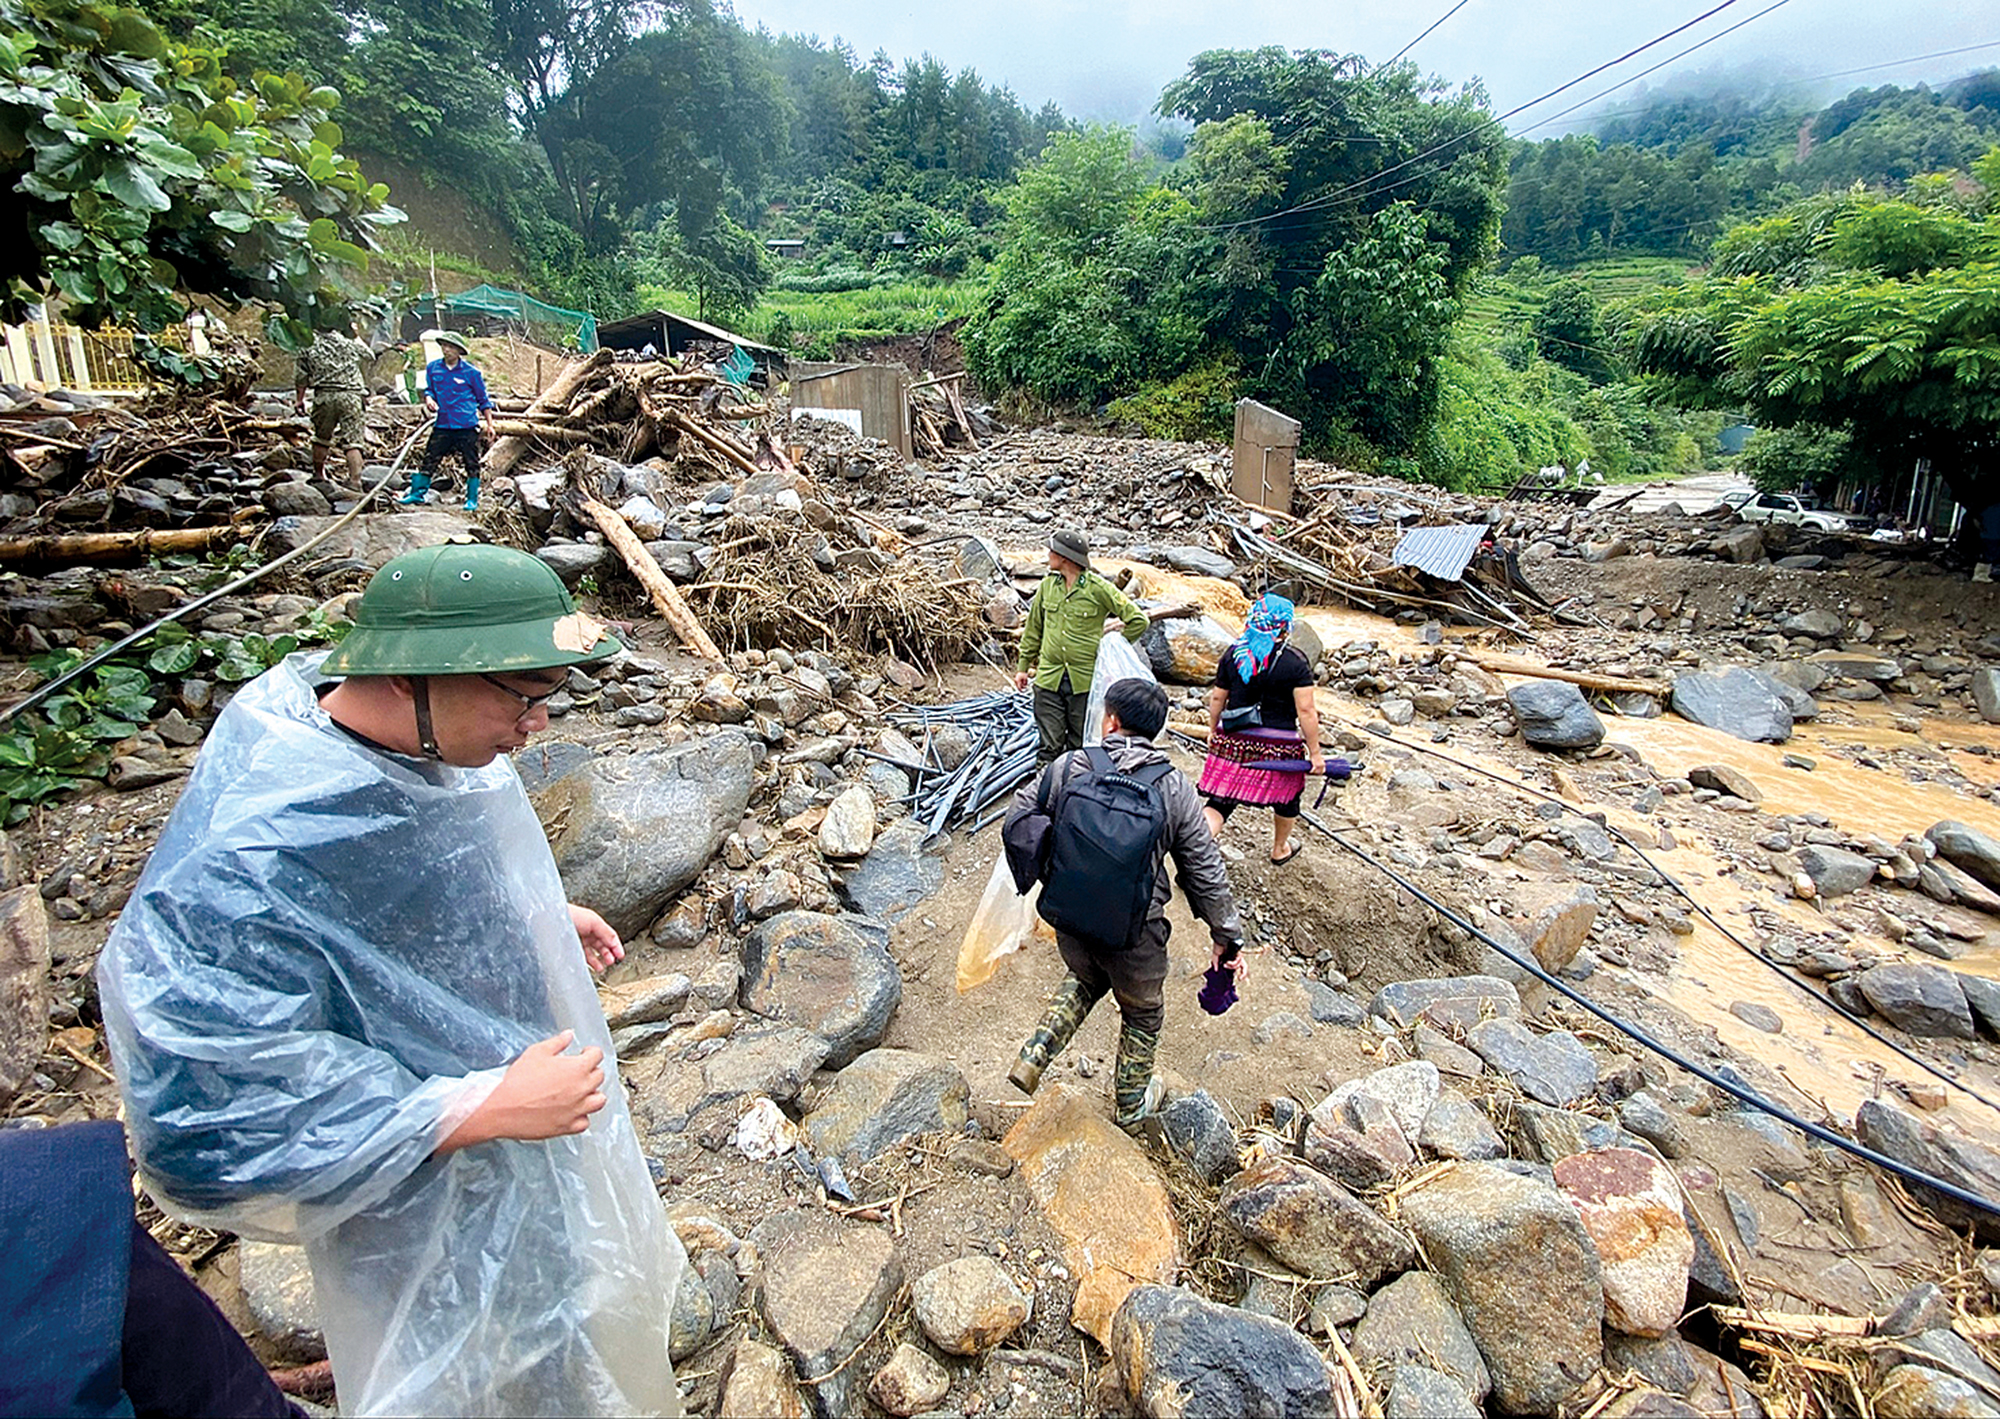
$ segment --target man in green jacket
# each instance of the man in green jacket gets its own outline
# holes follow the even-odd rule
[[[1049,570],[1031,602],[1021,640],[1016,685],[1019,690],[1035,684],[1034,713],[1040,736],[1039,762],[1045,767],[1063,753],[1083,747],[1087,706],[1097,652],[1108,618],[1121,621],[1126,639],[1135,641],[1149,628],[1149,619],[1131,598],[1089,567],[1088,543],[1080,531],[1062,530],[1050,536]]]

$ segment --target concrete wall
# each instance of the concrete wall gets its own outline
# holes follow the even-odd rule
[[[910,373],[901,365],[801,363],[791,365],[793,410],[807,410],[815,408],[859,410],[863,434],[896,447],[906,459],[912,456],[909,407]]]

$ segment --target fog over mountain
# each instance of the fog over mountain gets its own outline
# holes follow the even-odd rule
[[[880,48],[897,62],[929,52],[953,69],[974,68],[989,81],[1005,83],[1032,108],[1051,98],[1074,117],[1129,123],[1138,121],[1191,56],[1205,49],[1273,46],[1358,51],[1374,61],[1387,59],[1450,8],[1452,0],[1423,0],[1422,8],[1379,0],[1324,7],[1269,0],[1007,0],[939,5],[869,0],[738,0],[737,13],[747,25],[845,40],[865,57]],[[1412,60],[1453,81],[1482,78],[1499,112],[1513,108],[1713,8],[1699,0],[1633,0],[1613,7],[1539,0],[1471,0],[1410,53]],[[2000,5],[1991,0],[1789,0],[1781,7],[1658,72],[1644,83],[1661,86],[1684,74],[1720,69],[1752,79],[1799,79],[2000,40]],[[1736,0],[1708,19],[1509,123],[1519,130],[1766,9],[1771,0]],[[1883,68],[1801,88],[1800,94],[1822,96],[1862,85],[1933,83],[2000,61],[1996,48]],[[1627,105],[1641,89],[1636,84],[1604,102]],[[1535,130],[1548,136],[1575,125],[1581,116]]]

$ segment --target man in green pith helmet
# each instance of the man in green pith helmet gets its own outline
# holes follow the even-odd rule
[[[138,1167],[152,1195],[176,1215],[247,1236],[306,1245],[343,1412],[355,1414],[679,1414],[666,1322],[685,1257],[662,1211],[615,1074],[605,1077],[612,1045],[590,976],[624,955],[616,933],[593,911],[567,903],[546,839],[508,756],[546,723],[546,704],[574,666],[600,662],[619,648],[538,559],[501,547],[451,543],[394,558],[368,584],[349,635],[331,654],[294,656],[242,690],[219,717],[156,850],[99,963],[100,995]]]
[[[1016,689],[1034,687],[1033,710],[1039,736],[1038,762],[1044,768],[1063,753],[1083,748],[1087,728],[1085,721],[1098,650],[1108,619],[1118,621],[1127,639],[1135,641],[1149,628],[1149,618],[1127,594],[1090,568],[1089,542],[1079,530],[1059,530],[1048,540],[1049,570],[1031,601],[1020,642]]]

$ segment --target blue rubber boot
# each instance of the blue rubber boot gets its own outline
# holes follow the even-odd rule
[[[463,504],[463,510],[470,512],[478,511],[481,476],[473,475],[468,478],[466,492]]]
[[[397,501],[402,505],[416,505],[428,501],[432,480],[431,475],[420,471],[411,475],[410,489]]]

